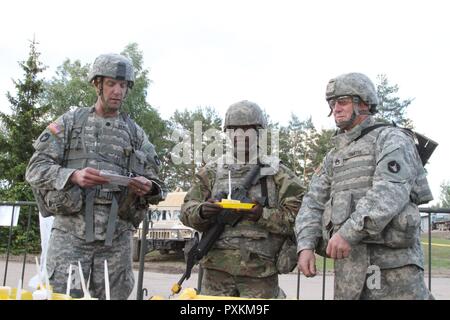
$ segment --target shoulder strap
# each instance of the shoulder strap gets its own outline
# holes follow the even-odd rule
[[[88,107],[88,108],[76,108],[73,114],[73,121],[68,121],[64,125],[64,149],[63,162],[63,166],[66,166],[69,154],[70,148],[70,136],[72,135],[72,131],[74,127],[83,127],[86,122],[88,118],[90,113],[94,111],[93,106],[92,108]]]
[[[132,137],[131,141],[132,147],[133,149],[137,149],[138,145],[137,127],[134,121],[131,120],[127,113],[123,112],[120,113],[120,114],[124,122],[125,121],[126,122],[128,126],[131,131]]]
[[[74,120],[73,124],[79,126],[77,125],[83,126],[84,124],[87,120],[90,113],[94,112],[94,108],[88,107],[84,108],[79,108],[75,111],[74,116]]]
[[[380,123],[363,129],[361,132],[360,136],[359,136],[354,140],[356,141],[360,139],[372,131],[378,128],[388,126],[393,127],[397,127],[395,123],[389,124],[384,123]]]
[[[64,125],[64,147],[63,162],[63,166],[66,166],[67,162],[67,158],[69,153],[70,146],[73,127],[78,126],[83,126],[87,120],[90,113],[93,112],[93,108],[88,107],[76,108],[73,115],[73,121],[68,121]]]
[[[267,180],[267,176],[265,176],[260,179],[261,191],[261,193],[262,197],[265,201],[263,205],[263,207],[268,207],[269,203],[268,198],[268,191]]]
[[[417,150],[423,166],[425,166],[438,144],[438,143],[427,137],[416,132],[411,129],[406,128],[398,127],[406,134],[410,136],[414,141]],[[361,134],[357,139],[356,137],[355,142],[373,130],[384,126],[397,127],[394,121],[392,124],[388,124],[380,123],[366,128],[362,130]]]

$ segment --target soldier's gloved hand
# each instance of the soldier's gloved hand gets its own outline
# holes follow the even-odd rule
[[[245,214],[244,216],[246,220],[257,222],[261,217],[263,212],[263,207],[261,204],[254,200],[256,203],[256,205],[249,211],[245,212]]]
[[[200,208],[200,216],[204,219],[210,219],[216,216],[222,209],[220,206],[214,203],[214,200],[210,199],[208,201],[203,203]]]

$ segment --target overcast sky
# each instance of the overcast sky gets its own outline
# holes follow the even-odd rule
[[[214,106],[223,116],[228,105],[243,99],[254,101],[269,113],[272,119],[286,125],[292,112],[302,119],[311,117],[318,128],[334,128],[333,120],[327,118],[328,108],[324,99],[326,84],[331,77],[348,72],[363,72],[375,81],[378,74],[386,74],[391,84],[399,84],[401,99],[414,98],[407,115],[412,119],[418,131],[440,143],[428,165],[429,179],[435,199],[439,198],[441,181],[450,179],[450,167],[448,159],[450,144],[448,131],[450,110],[448,103],[450,68],[450,21],[445,1],[430,0],[422,1],[379,0],[375,1],[338,1],[326,0],[304,1],[233,1],[182,1],[137,1],[95,0],[61,1],[41,0],[37,1],[15,0],[2,3],[0,15],[0,110],[7,112],[9,106],[4,94],[9,90],[14,92],[11,79],[19,79],[23,76],[17,61],[26,59],[29,52],[29,41],[35,35],[43,64],[49,66],[44,76],[49,79],[66,58],[91,63],[100,53],[121,52],[128,43],[137,42],[144,55],[144,67],[149,70],[152,82],[147,101],[167,119],[177,109],[192,109],[198,106]]]

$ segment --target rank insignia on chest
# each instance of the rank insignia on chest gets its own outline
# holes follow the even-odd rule
[[[340,158],[336,158],[334,161],[334,167],[338,167],[343,165],[343,159],[339,157]]]

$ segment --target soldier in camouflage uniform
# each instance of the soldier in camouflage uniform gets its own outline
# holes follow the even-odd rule
[[[98,57],[93,64],[89,80],[95,87],[98,97],[94,106],[90,108],[77,108],[66,113],[50,124],[34,143],[35,152],[30,161],[26,173],[26,179],[31,185],[41,213],[44,216],[55,215],[47,257],[47,269],[50,281],[54,291],[64,293],[70,264],[76,271],[80,260],[85,279],[90,278],[90,292],[93,297],[105,300],[104,259],[108,262],[111,299],[127,299],[134,286],[131,250],[132,233],[141,221],[149,203],[157,203],[162,197],[162,185],[157,176],[159,163],[153,146],[142,129],[124,113],[119,111],[122,103],[134,83],[134,71],[130,60],[118,54],[105,54]],[[108,179],[100,175],[100,170],[115,174],[132,176],[131,181],[125,186],[109,183]],[[81,297],[79,281],[72,285],[72,296]]]
[[[423,253],[420,241],[420,216],[418,205],[431,201],[432,197],[424,169],[413,139],[407,131],[398,127],[377,125],[373,117],[378,101],[374,85],[367,76],[359,73],[348,73],[330,80],[326,89],[326,97],[335,120],[338,130],[332,141],[334,145],[313,177],[296,219],[295,229],[297,238],[298,267],[308,277],[316,275],[314,250],[318,253],[335,259],[335,299],[431,299],[431,294],[425,286],[423,274]]]
[[[249,212],[243,212],[243,218],[233,227],[227,225],[223,233],[200,263],[204,270],[202,293],[208,295],[249,297],[250,298],[285,298],[284,293],[278,285],[278,274],[291,272],[295,267],[297,258],[295,247],[294,227],[295,217],[300,206],[304,190],[302,183],[291,170],[279,163],[279,159],[272,156],[265,159],[265,163],[275,164],[276,170],[265,172],[261,170],[256,182],[249,190],[249,196],[257,205]],[[250,153],[250,149],[255,150],[258,146],[258,142],[251,144],[248,139],[243,147],[237,142],[239,138],[237,133],[233,140],[234,144],[234,155],[233,164],[223,158],[208,163],[198,171],[193,184],[186,196],[182,207],[181,220],[184,224],[202,232],[207,231],[212,225],[216,216],[223,209],[215,203],[225,197],[218,194],[227,194],[229,189],[228,182],[230,173],[232,187],[241,184],[245,175],[255,166],[261,166],[261,162],[257,155]],[[267,127],[266,120],[261,110],[257,104],[244,100],[230,106],[225,116],[224,130],[243,133],[253,132],[257,135],[256,130]],[[244,151],[246,157],[245,161],[237,161],[239,151]]]

